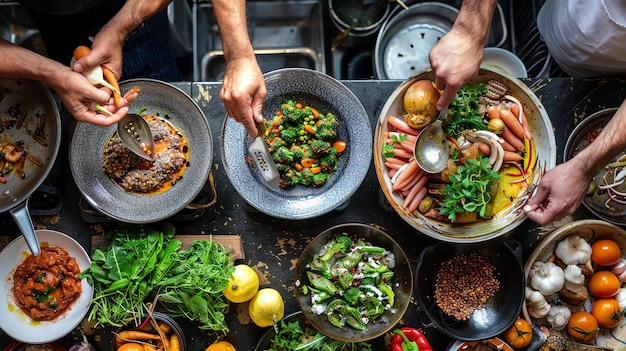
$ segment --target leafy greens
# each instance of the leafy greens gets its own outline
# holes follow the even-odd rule
[[[175,228],[169,223],[160,231],[143,226],[122,226],[108,233],[107,238],[111,240],[110,244],[94,250],[91,265],[79,275],[80,279],[86,278],[88,283],[94,287],[94,296],[88,317],[89,321],[96,321],[96,325],[108,325],[120,327],[133,322],[138,326],[147,313],[148,307],[144,302],[150,298],[161,302],[174,316],[183,316],[191,320],[198,321],[201,329],[226,332],[229,330],[225,322],[223,312],[227,304],[221,292],[228,284],[228,278],[234,270],[233,262],[222,245],[211,241],[195,241],[189,250],[180,250],[182,242],[174,238]]]
[[[298,321],[288,322],[281,320],[280,327],[277,328],[276,333],[271,342],[271,347],[264,351],[283,351],[287,350],[300,351],[334,351],[338,350],[353,351],[372,351],[371,345],[365,342],[355,343],[348,343],[331,338],[323,334],[312,328],[303,328]]]

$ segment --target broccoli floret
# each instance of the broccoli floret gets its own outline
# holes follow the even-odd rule
[[[339,159],[337,156],[337,150],[333,147],[332,146],[329,152],[329,153],[319,159],[318,163],[321,168],[326,171],[332,171],[332,170],[336,169],[337,165],[338,165]]]
[[[293,160],[296,161],[300,161],[304,156],[304,152],[301,146],[296,144],[293,144],[290,149],[292,151],[293,155]]]
[[[301,146],[302,156],[304,158],[314,157],[315,155],[315,154],[310,145],[306,144],[302,144]]]
[[[360,297],[362,293],[360,289],[354,287],[349,289],[345,292],[343,296],[346,301],[351,305],[355,305],[359,304],[360,300]]]
[[[346,253],[352,245],[352,240],[347,236],[343,234],[337,233],[333,238],[333,240],[329,243],[332,244],[328,248],[326,252],[321,256],[321,261],[327,261],[331,258],[338,253]]]
[[[269,140],[269,146],[274,150],[276,150],[283,146],[283,140],[280,138],[275,138],[271,139],[267,139],[265,140]]]
[[[337,136],[337,128],[338,122],[333,118],[331,119],[322,119],[317,127],[316,136],[323,140],[329,141],[334,140]]]
[[[317,139],[312,141],[310,145],[312,150],[318,155],[321,154],[325,154],[329,152],[331,148],[331,144],[329,142]]]
[[[280,146],[272,155],[272,157],[276,163],[289,163],[293,161],[293,155],[289,148],[288,148],[284,146]]]
[[[330,176],[330,174],[321,172],[323,173],[314,174],[312,181],[312,185],[315,187],[319,187],[325,184],[329,178]]]
[[[300,173],[299,171],[298,183],[304,185],[311,185],[313,181],[314,175],[311,170],[310,168],[304,168]]]
[[[280,134],[285,143],[290,144],[294,143],[294,142],[298,136],[298,129],[294,128],[286,128],[281,131]]]

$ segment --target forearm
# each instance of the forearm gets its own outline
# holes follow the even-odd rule
[[[55,61],[42,56],[34,52],[8,42],[0,39],[0,78],[15,78],[35,80],[40,81],[50,86],[56,81],[60,80],[62,75],[70,71],[69,67],[63,65]]]
[[[605,165],[609,163],[614,156],[626,149],[626,102],[625,100],[615,114],[592,143],[576,155],[571,161],[577,163],[589,178],[593,176],[602,169]]]
[[[462,35],[470,42],[475,42],[483,48],[488,38],[492,19],[497,4],[497,0],[464,0],[458,15],[453,25],[453,30]]]
[[[141,25],[144,21],[167,7],[172,0],[129,0],[124,5],[112,19],[103,27],[103,31],[110,31],[117,34],[119,42],[123,44],[127,36],[133,31]]]
[[[212,0],[213,9],[215,14],[221,37],[224,54],[227,62],[243,57],[250,58],[254,56],[254,53],[247,29],[247,24],[245,0]]]

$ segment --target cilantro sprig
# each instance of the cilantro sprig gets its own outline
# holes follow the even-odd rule
[[[456,139],[466,130],[471,129],[482,130],[486,130],[486,126],[483,120],[483,114],[481,111],[479,102],[486,91],[485,84],[470,85],[472,84],[465,84],[460,89],[453,100],[450,104],[449,109],[450,119],[444,121],[443,126],[446,135],[451,136]]]
[[[453,223],[456,219],[457,214],[468,212],[477,212],[481,217],[485,217],[488,205],[492,198],[492,192],[490,191],[499,177],[499,174],[491,169],[488,159],[484,156],[480,156],[476,159],[470,159],[464,164],[458,166],[456,173],[449,176],[451,182],[444,187],[444,195],[439,214],[446,215]]]

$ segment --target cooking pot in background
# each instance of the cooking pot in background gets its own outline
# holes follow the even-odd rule
[[[43,84],[35,81],[11,79],[0,79],[0,117],[3,123],[2,130],[0,134],[0,148],[9,143],[23,143],[25,154],[21,156],[24,160],[24,169],[23,174],[18,174],[16,164],[10,164],[11,171],[3,172],[7,165],[2,166],[4,180],[0,182],[0,212],[9,211],[26,240],[29,248],[34,255],[39,255],[40,249],[28,208],[28,200],[32,193],[40,186],[47,176],[53,165],[59,150],[61,137],[61,122],[58,108],[49,91]],[[25,115],[21,123],[18,117],[21,113]],[[10,110],[19,111],[12,115]]]
[[[328,0],[328,5],[331,19],[336,28],[342,31],[335,40],[340,39],[343,46],[349,46],[357,44],[362,40],[376,33],[387,18],[391,9],[391,3],[386,0]]]
[[[459,11],[453,6],[438,2],[423,2],[411,5],[408,10],[396,10],[384,23],[378,34],[375,46],[374,57],[374,74],[379,79],[405,79],[418,71],[430,66],[428,55],[431,49],[441,37],[450,31]]]

